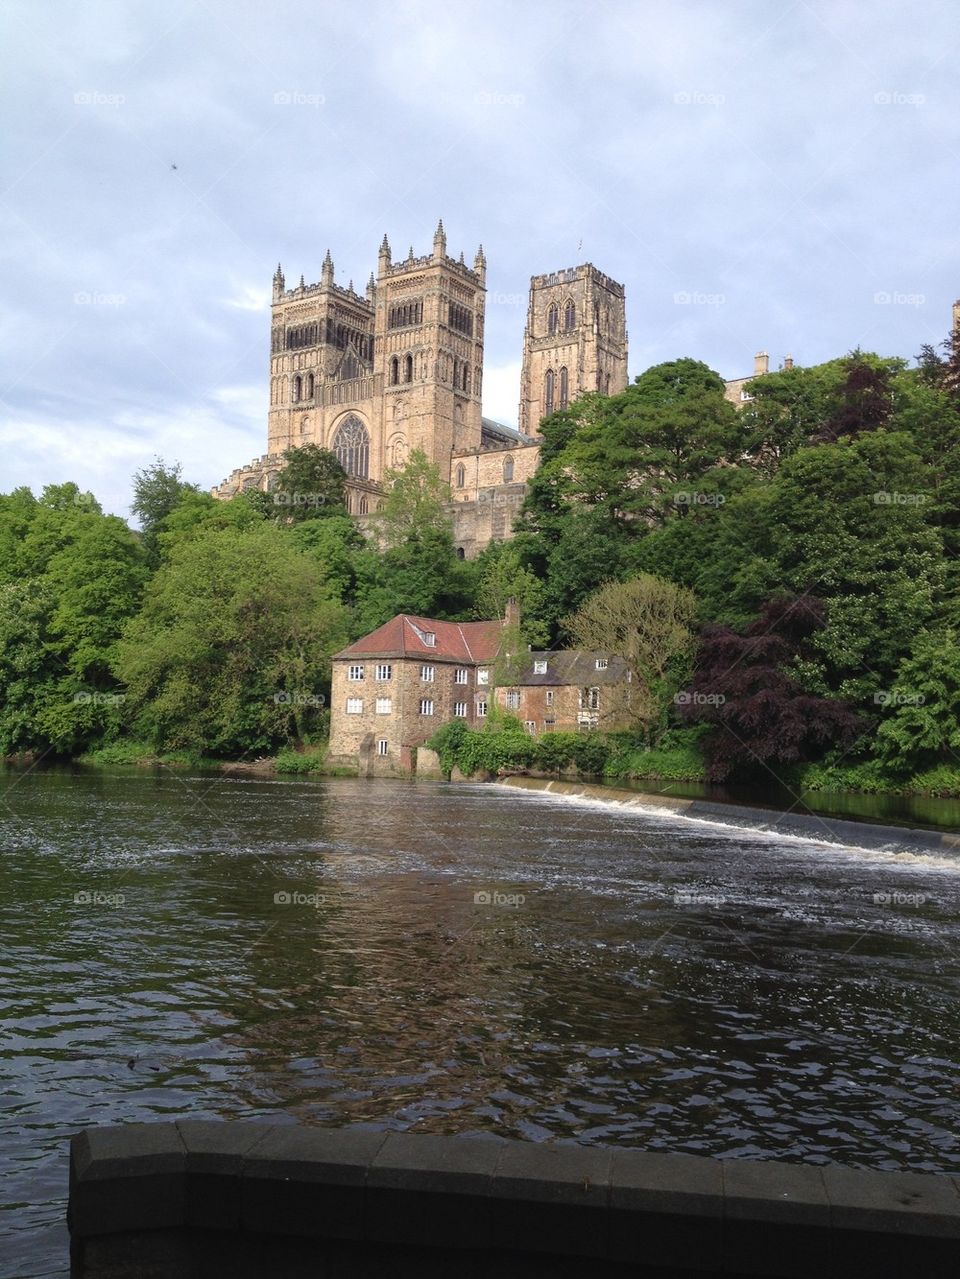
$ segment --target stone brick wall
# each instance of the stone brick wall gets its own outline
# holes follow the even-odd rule
[[[408,749],[423,744],[441,725],[460,717],[472,728],[486,721],[476,713],[476,701],[484,696],[487,686],[479,685],[476,671],[493,667],[478,667],[444,658],[377,658],[335,660],[332,674],[330,755],[336,760],[366,758],[373,773],[391,773],[407,770]],[[361,698],[361,713],[346,713],[347,698]],[[391,698],[390,713],[377,713],[377,698]],[[391,667],[390,679],[377,680],[377,667],[385,664]],[[432,714],[420,714],[421,699],[433,701]],[[351,667],[363,666],[363,679],[349,679]],[[454,710],[457,702],[466,702],[467,715],[455,716]],[[456,683],[457,670],[467,670],[467,683]],[[422,678],[423,667],[433,667],[433,680]],[[386,753],[381,755],[378,743],[386,741]]]

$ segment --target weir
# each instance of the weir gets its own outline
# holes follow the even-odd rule
[[[809,1279],[901,1279],[905,1275],[945,1276],[960,1273],[960,1183],[953,1177],[860,1171],[833,1164],[819,1166],[658,1154],[630,1148],[520,1142],[496,1137],[448,1136],[199,1120],[88,1129],[72,1139],[69,1212],[73,1279],[301,1278],[320,1276],[357,1279],[616,1279],[715,1275]]]
[[[812,840],[893,852],[939,851],[960,853],[960,833],[895,826],[812,814],[647,793],[602,784],[539,778],[524,775],[500,778],[499,784],[548,794],[617,805],[639,811],[657,809],[693,819],[766,832],[805,837]]]

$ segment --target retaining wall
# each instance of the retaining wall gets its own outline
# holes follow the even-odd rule
[[[253,1279],[388,1279],[677,1279],[693,1275],[765,1276],[769,1279],[897,1279],[960,1274],[960,1184],[956,1178],[656,1154],[633,1149],[532,1143],[476,1136],[435,1136],[234,1122],[183,1121],[86,1130],[72,1139],[69,1213],[73,1279]]]

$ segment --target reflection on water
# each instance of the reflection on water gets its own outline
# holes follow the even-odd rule
[[[351,781],[268,781],[170,773],[37,772],[7,775],[2,962],[5,1033],[0,1060],[7,1137],[0,1152],[0,1276],[65,1275],[66,1135],[82,1126],[192,1114],[443,1132],[490,1131],[532,1140],[569,1140],[706,1154],[960,1172],[957,980],[960,862],[942,854],[888,855],[494,787]]]

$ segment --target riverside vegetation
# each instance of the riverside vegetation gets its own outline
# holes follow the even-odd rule
[[[323,768],[331,654],[400,611],[455,620],[502,615],[508,597],[521,604],[520,650],[575,644],[622,653],[637,676],[630,732],[555,733],[533,741],[509,716],[494,716],[483,731],[445,725],[432,740],[446,768],[474,772],[526,767],[625,778],[765,782],[774,777],[811,787],[960,795],[960,596],[960,338],[954,333],[939,350],[926,346],[914,364],[859,351],[815,367],[773,372],[750,383],[751,400],[738,412],[725,400],[722,379],[702,363],[684,358],[651,368],[617,397],[587,396],[543,421],[541,459],[509,542],[490,545],[475,562],[458,560],[444,506],[450,494],[421,453],[387,479],[384,505],[367,540],[344,509],[344,475],[333,455],[313,446],[289,452],[277,490],[216,502],[159,459],[134,477],[135,531],[71,482],[0,496],[0,753],[124,762],[153,758],[186,763],[276,755],[277,768],[298,771]]]

